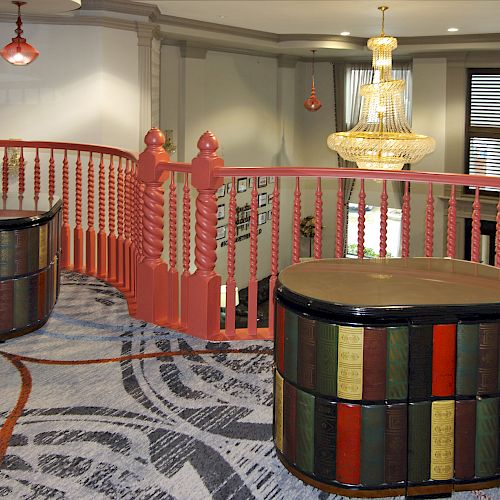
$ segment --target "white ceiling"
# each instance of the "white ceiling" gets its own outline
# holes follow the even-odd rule
[[[76,9],[81,6],[81,0],[23,0],[27,3],[21,7],[21,15],[26,14],[53,14],[60,13]],[[17,6],[13,5],[11,0],[0,0],[0,13],[17,13]]]
[[[217,0],[134,0],[138,2],[157,5],[161,12],[166,15],[262,31],[275,34],[307,34],[338,35],[343,31],[349,31],[353,37],[368,37],[379,35],[381,15],[377,8],[381,4],[390,7],[386,14],[386,33],[398,37],[447,36],[452,37],[460,35],[500,33],[500,1],[492,0],[359,0]],[[458,32],[454,34],[447,31],[449,27],[459,28]]]

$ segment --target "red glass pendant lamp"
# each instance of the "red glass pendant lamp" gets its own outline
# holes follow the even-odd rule
[[[314,55],[316,51],[312,50],[313,57],[312,58],[312,82],[311,93],[309,97],[304,101],[304,105],[305,109],[312,112],[316,111],[320,109],[322,105],[321,101],[316,97],[314,77]]]
[[[38,58],[39,52],[22,37],[23,32],[22,27],[22,22],[20,10],[21,10],[21,6],[26,4],[26,2],[20,1],[13,1],[12,3],[18,7],[18,17],[16,22],[17,26],[15,31],[16,37],[12,38],[12,42],[6,45],[0,52],[1,56],[8,62],[15,65],[26,65]]]

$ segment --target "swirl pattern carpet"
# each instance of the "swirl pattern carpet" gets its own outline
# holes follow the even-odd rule
[[[275,455],[272,439],[272,343],[268,341],[207,342],[132,319],[128,315],[126,304],[120,293],[96,279],[72,273],[63,273],[59,301],[49,321],[40,331],[0,344],[0,497],[26,499],[282,499],[330,499],[342,497],[327,494],[306,485],[285,470]],[[500,498],[498,490],[454,494],[459,499]]]

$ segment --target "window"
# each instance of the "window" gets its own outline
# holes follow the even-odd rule
[[[484,175],[500,175],[500,69],[468,69],[468,90],[465,141],[465,173]],[[494,188],[486,188],[490,191],[498,191]]]

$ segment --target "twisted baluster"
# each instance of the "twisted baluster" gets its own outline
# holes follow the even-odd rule
[[[225,329],[228,336],[234,335],[235,329],[235,307],[236,303],[235,296],[235,288],[236,282],[234,277],[235,271],[235,253],[236,219],[236,179],[232,176],[231,184],[231,188],[229,204],[228,227],[228,237],[227,266],[228,277],[226,283],[226,318]]]
[[[191,206],[190,197],[189,174],[185,172],[184,176],[183,199],[183,275],[187,276],[189,275],[190,259],[190,226],[191,214],[190,210]]]
[[[279,264],[279,230],[280,208],[280,197],[279,184],[280,178],[276,176],[275,179],[275,183],[273,191],[272,208],[271,246],[271,275],[269,283],[269,297],[274,297],[274,292],[276,284]],[[274,300],[269,300],[269,318],[274,318]],[[269,327],[271,335],[274,331],[274,322],[270,322]]]
[[[52,201],[55,193],[55,168],[54,151],[51,147],[51,152],[49,160],[49,197],[50,201]]]
[[[338,183],[337,195],[336,216],[336,237],[335,258],[342,258],[344,253],[343,250],[343,246],[344,232],[343,228],[344,218],[344,204],[343,183],[343,179],[338,178]]]
[[[124,235],[126,240],[130,240],[131,236],[131,226],[132,204],[132,197],[131,174],[131,169],[130,160],[126,160],[125,181],[125,186],[124,184],[125,192],[124,220]]]
[[[19,179],[18,192],[20,197],[24,196],[25,188],[25,166],[24,149],[25,148],[21,147],[19,161]]]
[[[383,185],[381,197],[380,223],[380,257],[386,257],[387,245],[387,220],[388,202],[388,198],[386,186],[386,180],[383,180]]]
[[[476,187],[475,192],[475,196],[473,204],[472,221],[471,253],[471,258],[472,262],[479,262],[480,258],[480,229],[481,225],[480,216],[480,208],[479,187]]]
[[[426,212],[425,235],[425,257],[432,257],[433,251],[433,241],[434,219],[434,201],[432,191],[432,183],[429,183],[428,194],[426,206]]]
[[[95,194],[94,179],[94,165],[92,152],[90,152],[87,168],[87,220],[86,243],[86,270],[87,274],[94,275],[96,271],[95,266],[95,233],[94,224],[95,220],[94,207],[94,198]]]
[[[76,228],[81,228],[82,220],[82,166],[80,154],[78,150],[76,163],[75,182],[76,193],[75,194],[75,207],[76,211],[75,216]]]
[[[293,220],[293,228],[292,259],[292,263],[298,263],[300,259],[300,229],[301,207],[300,177],[296,177],[296,185],[294,193]]]
[[[250,335],[255,335],[257,331],[257,294],[258,290],[257,273],[258,251],[258,201],[257,178],[254,178],[251,194],[250,213],[250,264],[249,268],[250,272],[249,276],[248,297],[248,330]]]
[[[122,159],[120,156],[118,166],[118,177],[117,184],[118,188],[117,207],[117,231],[119,239],[123,239],[124,229],[124,211],[125,189],[125,184],[124,173],[122,163]]]
[[[105,174],[105,169],[103,156],[102,152],[100,156],[99,171],[99,203],[98,201],[99,209],[99,233],[105,233],[105,211],[106,197]]]
[[[108,177],[108,221],[109,235],[115,235],[115,177],[114,168],[113,155],[110,155],[110,159]]]
[[[317,179],[317,184],[315,196],[315,222],[314,245],[314,259],[321,259],[322,251],[322,234],[323,212],[322,192],[321,183],[321,179],[319,176]]]
[[[61,230],[62,242],[62,257],[61,262],[62,268],[70,268],[70,237],[69,214],[69,170],[68,166],[67,149],[64,150],[63,165],[62,169],[63,171],[63,222]]]
[[[364,186],[364,179],[360,179],[360,189],[358,203],[358,229],[357,252],[357,257],[360,259],[364,258],[364,242],[365,220],[365,209],[366,205],[365,202],[366,196]]]
[[[3,160],[2,181],[2,194],[3,198],[6,198],[8,193],[9,185],[8,177],[9,175],[9,160],[7,151],[7,147],[5,147],[4,150]]]
[[[38,200],[40,191],[40,165],[39,148],[36,148],[36,153],[34,163],[34,191],[35,199]]]
[[[447,257],[451,258],[455,258],[456,238],[456,186],[452,184],[451,189],[451,195],[449,200],[448,213],[447,240]]]
[[[408,181],[405,181],[405,186],[403,198],[402,217],[402,257],[409,257],[410,243],[410,200],[409,185]]]
[[[143,223],[143,219],[145,215],[145,190],[146,188],[144,183],[138,179],[139,206],[138,209],[138,223],[143,225],[141,231],[139,226],[138,229],[138,242],[139,260],[142,261],[145,257],[145,250],[144,246],[145,244],[144,231],[146,228],[146,224]],[[155,202],[160,202],[160,197],[156,195]],[[163,227],[163,207],[162,209],[162,229]],[[162,187],[162,201],[163,203],[163,194],[164,192]],[[162,231],[161,237],[163,241],[163,229]],[[163,249],[163,243],[162,248],[161,253]]]
[[[171,269],[176,268],[177,264],[177,199],[176,190],[175,175],[173,172],[171,175],[169,189],[169,265]]]
[[[196,201],[196,219],[195,230],[196,234],[195,241],[195,265],[200,274],[210,274],[214,270],[216,261],[216,250],[217,246],[216,241],[217,207],[217,203],[215,195],[210,191],[200,191]]]

